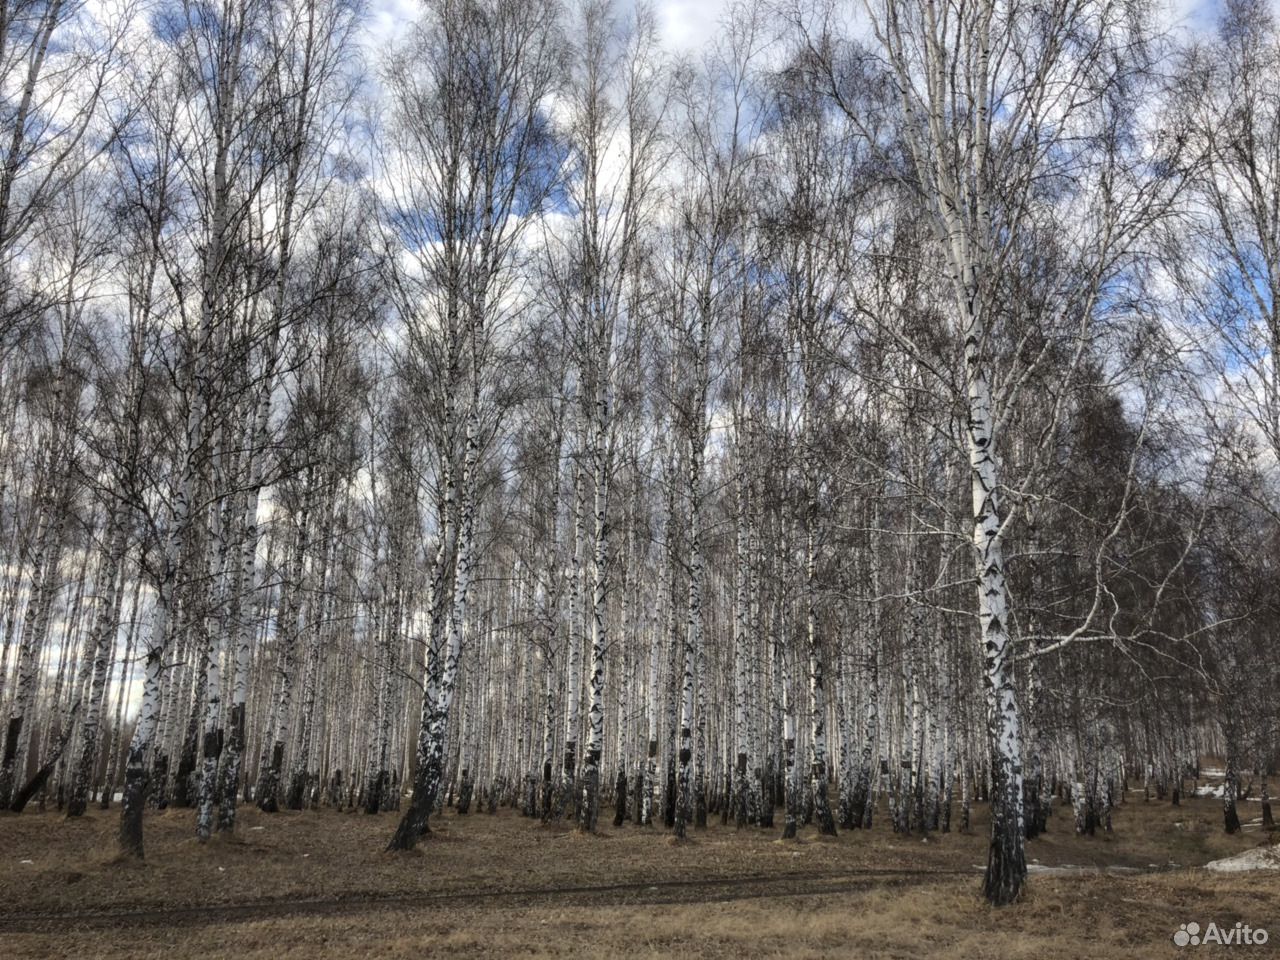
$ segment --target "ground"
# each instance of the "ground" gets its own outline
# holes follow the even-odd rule
[[[147,814],[145,864],[118,862],[113,846],[118,810],[69,821],[52,811],[0,817],[0,957],[294,958],[341,957],[597,957],[826,958],[1126,958],[1179,956],[1171,936],[1188,922],[1231,928],[1238,922],[1270,930],[1267,946],[1195,947],[1196,956],[1280,956],[1280,870],[1216,875],[1202,865],[1274,841],[1253,825],[1233,838],[1223,834],[1219,803],[1209,797],[1190,798],[1177,807],[1132,793],[1115,813],[1113,834],[1076,838],[1066,807],[1056,807],[1047,834],[1027,844],[1032,873],[1024,899],[1009,908],[993,909],[979,901],[986,823],[977,806],[973,833],[899,837],[881,821],[873,831],[847,831],[830,841],[803,829],[798,843],[776,841],[777,831],[739,830],[715,822],[684,845],[673,845],[662,829],[604,827],[598,837],[536,825],[511,811],[458,817],[451,811],[433,820],[433,832],[412,855],[383,853],[395,816],[321,811],[267,815],[245,808],[235,839],[197,844],[190,809]],[[1242,820],[1257,818],[1257,803],[1244,803]]]

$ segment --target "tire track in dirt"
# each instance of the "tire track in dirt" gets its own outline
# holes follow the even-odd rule
[[[355,895],[329,898],[260,900],[234,903],[115,910],[0,914],[0,931],[15,933],[46,933],[72,929],[83,930],[180,925],[213,925],[302,916],[329,916],[437,905],[520,907],[547,904],[615,906],[713,903],[766,898],[788,898],[856,892],[883,886],[918,886],[957,876],[974,876],[969,870],[876,869],[808,874],[776,874],[678,880],[637,881],[611,884],[494,889],[449,890],[432,893]]]

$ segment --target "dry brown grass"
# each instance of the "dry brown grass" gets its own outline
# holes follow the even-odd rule
[[[903,838],[880,827],[823,843],[803,830],[799,843],[778,843],[773,833],[712,826],[685,845],[670,846],[661,832],[629,827],[588,838],[562,828],[537,827],[511,813],[435,818],[435,831],[412,857],[382,853],[394,819],[326,811],[265,816],[245,809],[237,840],[195,843],[190,810],[147,816],[148,862],[121,865],[113,849],[115,813],[67,821],[51,813],[0,818],[0,957],[195,957],[437,956],[814,957],[1119,958],[1176,955],[1170,935],[1187,920],[1269,927],[1276,941],[1267,947],[1235,948],[1239,955],[1273,956],[1280,941],[1280,875],[1259,873],[1221,877],[1193,868],[1266,840],[1255,831],[1227,838],[1215,802],[1143,803],[1140,796],[1118,809],[1114,834],[1079,839],[1070,832],[1066,811],[1058,811],[1047,834],[1028,845],[1028,857],[1046,866],[1161,868],[1141,875],[1033,876],[1024,901],[1000,911],[985,907],[978,895],[985,845],[980,815],[973,834]]]

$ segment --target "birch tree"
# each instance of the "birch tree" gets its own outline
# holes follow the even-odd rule
[[[994,790],[992,838],[984,890],[991,903],[1004,904],[1016,899],[1025,877],[1021,735],[1011,659],[1014,652],[1003,546],[1011,516],[1002,494],[1000,431],[1018,411],[1026,384],[1058,345],[1065,349],[1065,384],[1078,372],[1103,287],[1124,267],[1138,232],[1156,216],[1171,195],[1160,177],[1143,183],[1133,177],[1135,157],[1121,131],[1135,130],[1132,100],[1145,49],[1135,21],[1124,4],[1105,2],[1053,10],[1046,19],[1019,6],[993,2],[972,6],[893,2],[867,5],[877,57],[885,69],[879,79],[837,65],[829,40],[808,41],[822,80],[847,117],[858,124],[871,101],[854,99],[877,83],[888,86],[902,119],[898,131],[924,204],[952,299],[951,334],[959,348],[967,423],[964,442],[970,472],[973,514],[972,537]],[[1064,209],[1062,198],[1036,188],[1040,177],[1063,178],[1073,173],[1099,186],[1103,203],[1073,208],[1089,231],[1073,281],[1054,302],[1052,316],[1071,319],[1063,341],[1049,337],[1030,363],[1010,362],[1016,344],[1029,342],[1003,292],[1017,271],[1015,255],[1048,215]],[[1117,73],[1110,65],[1125,50],[1125,69]],[[1083,130],[1096,133],[1094,141],[1073,138]],[[1020,478],[1023,491],[1035,470]]]
[[[552,87],[559,40],[554,9],[500,0],[430,4],[414,30],[409,48],[390,67],[388,78],[395,110],[398,185],[390,212],[401,236],[408,238],[413,274],[397,276],[397,299],[413,352],[435,368],[432,387],[441,416],[436,439],[435,482],[437,493],[435,565],[431,574],[431,626],[412,802],[391,841],[390,849],[411,849],[426,826],[443,778],[446,727],[455,686],[473,572],[479,488],[477,471],[491,404],[491,362],[512,318],[511,265],[529,213],[539,210],[555,174],[544,102]]]

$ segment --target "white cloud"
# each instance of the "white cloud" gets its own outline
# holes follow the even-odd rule
[[[670,52],[685,53],[699,50],[707,44],[719,30],[722,19],[729,6],[728,0],[664,0],[655,6],[663,44]]]
[[[418,0],[370,0],[364,22],[365,42],[369,50],[376,53],[386,50],[403,35],[404,27],[416,17],[420,6]]]

